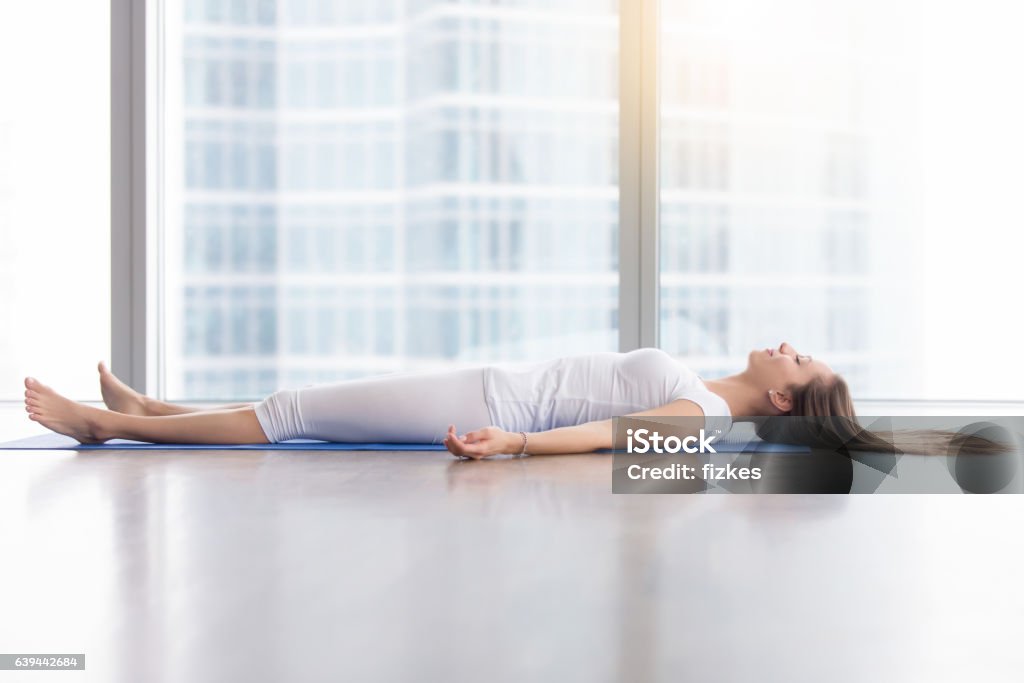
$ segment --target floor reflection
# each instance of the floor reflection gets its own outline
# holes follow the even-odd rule
[[[1012,619],[1024,612],[1016,570],[1023,568],[1019,546],[991,540],[1016,538],[1016,497],[969,505],[969,497],[774,495],[612,495],[612,456],[588,455],[457,461],[443,453],[151,452],[0,453],[0,528],[12,551],[0,565],[3,642],[18,644],[19,633],[51,634],[86,648],[90,681],[452,680],[808,680],[897,680],[965,672],[934,654],[934,640],[949,634],[958,614],[968,614],[975,638],[984,638],[992,671],[1015,671]],[[962,601],[982,563],[949,555],[960,546],[982,554],[998,600]]]

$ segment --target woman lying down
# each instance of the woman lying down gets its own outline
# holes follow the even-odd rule
[[[836,441],[850,448],[892,450],[893,444],[857,426],[848,384],[826,364],[783,343],[779,347],[750,351],[744,370],[717,380],[705,380],[665,352],[655,348],[567,356],[540,362],[484,366],[442,371],[402,373],[278,391],[256,404],[235,404],[206,409],[169,403],[143,396],[120,381],[101,363],[99,379],[106,410],[74,402],[34,378],[25,379],[25,405],[30,419],[83,443],[99,443],[116,438],[171,444],[268,444],[300,438],[344,442],[442,443],[457,457],[482,458],[497,454],[552,454],[585,453],[613,447],[612,417],[702,417],[705,428],[727,431],[733,421],[756,421],[761,438],[829,447]],[[848,417],[841,434],[785,434],[761,427],[764,416]],[[955,435],[931,430],[914,438],[940,445]],[[470,426],[472,430],[460,434],[456,426]]]

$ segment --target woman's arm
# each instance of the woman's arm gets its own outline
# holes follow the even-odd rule
[[[606,419],[539,432],[527,433],[527,455],[587,453],[613,447],[613,419]],[[458,456],[478,459],[501,453],[517,454],[522,451],[522,435],[518,432],[509,432],[494,426],[485,427],[460,436],[456,433],[455,425],[450,425],[444,443],[449,451]],[[684,416],[703,417],[703,411],[693,402],[683,398],[656,408],[630,414],[623,417],[669,417]]]

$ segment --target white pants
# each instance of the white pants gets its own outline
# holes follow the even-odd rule
[[[491,418],[484,395],[483,367],[453,370],[393,374],[276,392],[255,406],[256,416],[268,440],[272,443],[298,438],[344,442],[442,443],[449,424],[454,424],[460,434],[491,424]]]

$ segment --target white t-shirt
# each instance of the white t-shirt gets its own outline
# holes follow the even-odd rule
[[[658,407],[679,399],[688,399],[697,404],[705,414],[705,430],[721,429],[724,435],[731,426],[731,414],[724,399],[710,391],[696,374],[659,348],[643,348],[627,352],[602,352],[557,358],[547,361],[489,366],[484,369],[484,393],[493,424],[509,431],[540,431],[614,417]]]

